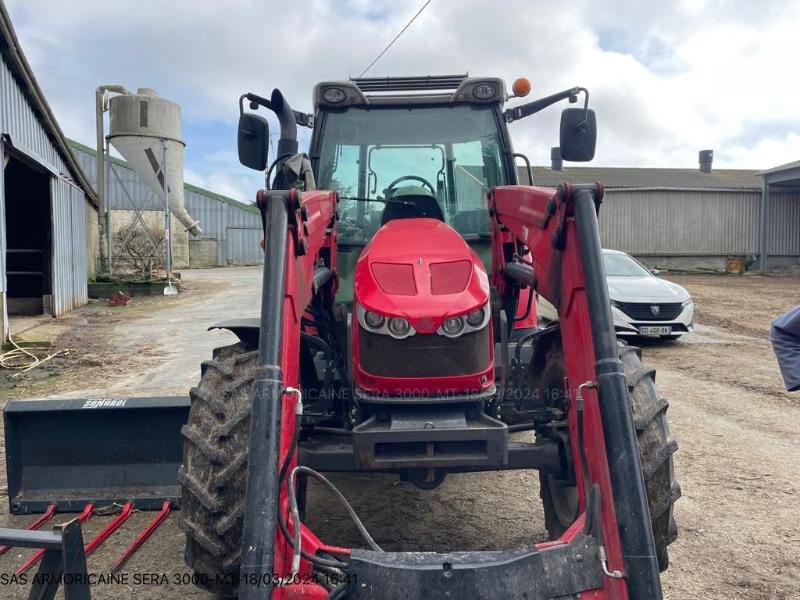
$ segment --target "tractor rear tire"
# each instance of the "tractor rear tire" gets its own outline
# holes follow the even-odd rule
[[[631,398],[634,425],[636,430],[640,460],[646,488],[651,521],[659,567],[662,572],[667,569],[669,562],[667,546],[677,539],[677,527],[673,514],[674,503],[681,495],[680,487],[675,479],[672,455],[677,449],[677,443],[671,436],[666,417],[668,402],[659,396],[655,383],[655,370],[643,367],[639,349],[620,342],[618,352],[623,364]],[[546,528],[553,539],[561,536],[578,515],[577,489],[540,471],[540,493],[544,510]],[[542,376],[541,393],[545,394],[544,398],[563,398],[565,370],[562,350],[557,347],[550,350]]]
[[[183,442],[183,463],[179,470],[178,477],[182,492],[182,504],[179,524],[186,534],[185,562],[195,575],[193,579],[199,586],[220,597],[233,598],[237,597],[250,427],[251,390],[256,371],[258,352],[247,350],[242,343],[216,349],[212,360],[203,362],[200,384],[190,390],[191,404],[188,422],[182,429]]]

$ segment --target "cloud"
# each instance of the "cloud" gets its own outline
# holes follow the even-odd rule
[[[531,79],[538,97],[578,84],[589,88],[600,126],[596,165],[695,167],[699,148],[714,148],[717,167],[763,168],[797,159],[800,121],[796,108],[800,82],[786,73],[796,51],[800,9],[795,1],[756,3],[743,0],[715,0],[657,3],[623,0],[550,3],[512,0],[502,3],[434,0],[390,51],[372,68],[371,75],[469,72],[503,77],[508,82],[523,74]],[[94,138],[93,91],[100,82],[150,87],[183,105],[188,179],[247,201],[261,180],[239,165],[233,154],[238,97],[244,90],[265,93],[279,86],[297,109],[309,110],[314,82],[357,75],[420,7],[421,1],[360,0],[293,3],[259,0],[173,0],[169,2],[6,0],[24,49],[66,134],[91,144]],[[511,126],[516,150],[529,154],[534,163],[547,164],[550,146],[557,144],[558,109],[553,109]]]

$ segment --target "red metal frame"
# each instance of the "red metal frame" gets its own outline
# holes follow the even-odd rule
[[[290,234],[287,238],[285,274],[284,319],[281,349],[281,359],[284,387],[299,387],[299,363],[297,359],[300,347],[301,318],[311,300],[313,274],[321,253],[327,254],[330,266],[336,265],[336,245],[335,231],[332,227],[337,200],[336,193],[329,191],[304,192],[294,212],[294,219],[290,218]],[[279,464],[283,464],[290,447],[296,425],[295,398],[294,394],[284,394],[281,415],[279,454]],[[274,573],[284,576],[291,574],[292,549],[277,527],[275,534]],[[276,600],[296,597],[325,598],[327,594],[321,596],[315,593],[325,589],[315,584],[276,587],[272,596]],[[341,554],[341,549],[326,546],[304,526],[301,533],[303,548],[310,553],[325,550]],[[279,518],[287,522],[291,531],[287,486],[282,486],[279,493]],[[301,560],[300,575],[311,575],[311,567],[307,560]],[[292,457],[290,465],[292,469],[296,464],[296,457]],[[294,593],[293,588],[300,588],[302,593],[298,596]],[[332,301],[335,291],[335,286],[330,292]],[[303,214],[308,216],[304,223]]]
[[[502,274],[505,262],[500,246],[512,236],[530,248],[533,260],[547,276],[539,278],[536,291],[555,306],[558,312],[567,376],[567,384],[571,406],[575,406],[578,384],[596,379],[594,354],[580,249],[570,205],[554,189],[523,186],[503,186],[494,188],[490,196],[490,208],[495,216],[493,228],[494,253],[493,278],[496,282],[505,279]],[[602,528],[610,569],[623,570],[623,563],[596,389],[586,389],[583,393],[584,403],[584,442],[590,477],[600,488],[602,497],[601,512]],[[582,598],[600,597],[626,599],[627,593],[624,581],[605,577],[603,595],[583,594]],[[579,456],[576,410],[568,410],[568,420],[573,457]],[[581,514],[584,510],[584,483],[581,469],[576,469]],[[568,241],[561,251],[553,247],[554,235],[564,235]],[[574,525],[562,537],[560,541],[568,540],[575,531]],[[508,231],[500,231],[501,223]]]
[[[503,294],[510,293],[503,271],[506,262],[505,245],[519,241],[531,250],[529,257],[537,266],[540,277],[536,290],[558,309],[565,358],[570,402],[574,407],[578,384],[596,379],[595,360],[580,249],[570,204],[551,189],[519,186],[493,188],[489,201],[493,222],[493,265],[492,282]],[[281,360],[285,387],[297,387],[299,379],[298,355],[300,343],[301,317],[311,299],[312,275],[320,253],[324,249],[333,265],[336,259],[335,238],[328,229],[334,214],[336,199],[334,192],[309,192],[303,194],[301,203],[309,217],[304,226],[299,207],[287,241],[285,304]],[[623,570],[623,563],[596,390],[586,389],[583,393],[585,403],[584,416],[584,443],[591,481],[599,485],[602,497],[602,530],[610,569]],[[295,396],[288,394],[283,398],[279,463],[283,464],[295,429]],[[326,598],[324,589],[315,584],[275,587],[273,598]],[[624,581],[606,577],[602,588],[583,593],[582,599],[609,598],[625,600],[628,595]],[[292,550],[280,531],[276,530],[274,572],[282,576],[290,575]],[[337,554],[347,554],[347,549],[326,546],[306,527],[302,526],[303,549],[311,554],[323,550]],[[538,544],[539,548],[566,543],[580,532],[585,517],[584,494],[579,493],[581,515],[559,540]],[[568,418],[573,456],[579,456],[576,415],[575,410],[568,410]],[[283,486],[279,496],[280,517],[290,524],[287,491]],[[561,251],[552,241],[559,235],[565,235],[569,241]],[[582,493],[585,485],[580,468],[575,471],[578,487]],[[301,574],[308,575],[312,572],[309,562],[301,560]],[[296,254],[298,247],[306,251],[301,255]]]

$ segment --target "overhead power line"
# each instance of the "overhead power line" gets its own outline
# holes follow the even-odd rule
[[[419,10],[408,22],[402,29],[391,41],[373,60],[358,77],[363,77],[392,46],[403,34],[416,19],[425,9],[430,4],[432,0],[427,0]]]

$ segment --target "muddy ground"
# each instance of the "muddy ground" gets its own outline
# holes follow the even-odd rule
[[[800,279],[677,275],[669,278],[686,286],[695,298],[697,332],[674,343],[644,343],[644,362],[657,368],[660,392],[671,402],[669,421],[680,448],[674,459],[683,494],[675,509],[681,537],[670,549],[672,567],[662,576],[667,599],[701,598],[800,599],[800,431],[800,395],[785,393],[766,337],[771,318],[800,302]],[[199,361],[215,346],[230,339],[225,332],[204,333],[208,323],[230,313],[257,314],[258,268],[185,272],[187,292],[176,299],[137,299],[128,307],[110,308],[97,303],[19,334],[25,339],[58,334],[58,347],[75,351],[11,382],[0,373],[0,394],[4,399],[52,395],[181,393],[197,378]],[[535,472],[451,475],[436,491],[422,491],[391,476],[340,476],[335,478],[378,542],[387,550],[499,549],[546,539]],[[182,537],[174,514],[147,545],[127,564],[124,582],[94,587],[94,598],[207,598],[205,594],[183,582]],[[311,482],[308,522],[323,539],[343,545],[360,543],[342,511],[331,505]],[[91,572],[105,574],[121,551],[153,515],[139,512],[88,560]],[[11,551],[0,559],[0,575],[10,574],[31,551]],[[5,486],[0,497],[0,526],[23,526],[30,518],[8,516]],[[4,584],[0,576],[0,598],[25,598],[28,587],[11,582]],[[84,531],[91,538],[110,517],[94,517]]]

